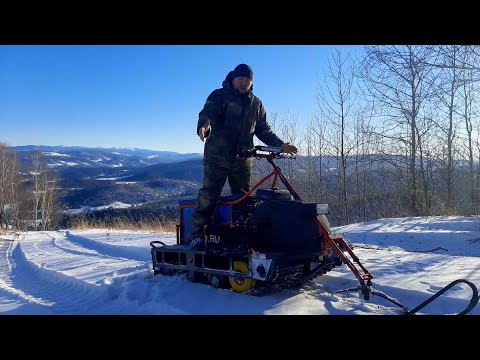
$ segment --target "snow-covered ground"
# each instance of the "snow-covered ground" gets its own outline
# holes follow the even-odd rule
[[[337,290],[354,287],[359,283],[347,266],[343,266],[313,280],[297,290],[288,290],[260,297],[236,293],[230,290],[213,288],[207,285],[189,282],[184,275],[176,276],[152,275],[149,241],[160,240],[166,243],[175,243],[175,234],[102,230],[66,231],[0,234],[0,314],[265,314],[269,315],[280,314],[358,315],[367,314],[391,315],[403,313],[400,308],[380,297],[374,295],[368,302],[353,293],[331,294]],[[465,279],[480,287],[480,218],[431,217],[420,218],[383,219],[336,228],[335,232],[344,234],[363,264],[372,273],[375,288],[395,298],[410,310],[456,279]],[[453,314],[461,312],[468,304],[473,292],[466,284],[460,283],[423,309],[419,314]],[[469,314],[480,315],[478,304]]]

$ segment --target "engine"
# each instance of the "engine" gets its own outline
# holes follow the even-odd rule
[[[321,253],[321,238],[315,220],[318,214],[318,204],[293,201],[291,194],[287,190],[271,189],[259,189],[255,196],[233,205],[224,202],[217,206],[206,230],[207,240],[207,251],[218,254],[228,252],[245,252],[252,248],[261,252],[286,252],[290,254]]]

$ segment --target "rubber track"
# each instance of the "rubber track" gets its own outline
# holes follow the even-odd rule
[[[305,274],[303,264],[290,266],[282,266],[284,267],[277,266],[275,270],[275,274],[272,281],[271,280],[267,285],[256,287],[245,294],[255,296],[264,296],[288,289],[297,289],[307,282],[330,271],[335,267],[335,263],[329,262],[319,267],[312,272]]]

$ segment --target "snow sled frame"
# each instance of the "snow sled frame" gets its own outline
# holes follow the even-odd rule
[[[282,153],[280,148],[264,146],[257,146],[252,150],[243,152],[238,156],[247,157],[265,158],[274,169],[257,183],[245,194],[221,198],[208,225],[204,229],[206,250],[192,250],[187,246],[190,240],[191,218],[195,204],[194,200],[180,202],[179,207],[180,224],[177,225],[176,237],[177,245],[166,245],[158,240],[150,243],[154,275],[161,274],[170,274],[174,272],[186,272],[191,281],[207,280],[215,288],[223,285],[227,277],[236,289],[233,280],[241,282],[248,280],[267,284],[279,277],[277,267],[298,269],[301,264],[301,276],[306,277],[327,272],[336,266],[346,264],[360,282],[359,287],[365,299],[369,300],[372,275],[365,268],[341,235],[332,235],[326,216],[328,209],[328,204],[304,203],[294,188],[273,160],[291,157]],[[242,247],[233,234],[240,228],[233,209],[254,199],[261,200],[266,204],[294,208],[293,214],[299,213],[308,213],[311,218],[315,212],[314,220],[307,223],[310,233],[314,231],[319,242],[312,247],[310,243],[302,253],[302,247],[289,249],[290,244],[285,244],[281,250],[270,248],[266,251],[258,251],[249,244]],[[242,224],[242,228],[247,228],[253,234],[264,225],[261,218],[254,218]],[[222,251],[216,245],[225,239],[230,240],[230,251]],[[275,234],[280,239],[287,228],[277,221],[276,224],[282,229]],[[270,189],[262,189],[259,187],[273,177]],[[276,187],[279,179],[288,190],[281,190]],[[275,226],[270,226],[270,230],[276,231]],[[214,221],[219,221],[222,225],[217,226]],[[246,287],[239,286],[240,292]],[[276,238],[269,241],[272,245]],[[270,222],[276,221],[273,217]],[[284,210],[281,214],[289,212]],[[302,221],[299,216],[298,221]]]

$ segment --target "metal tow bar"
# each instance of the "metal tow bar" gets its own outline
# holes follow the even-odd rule
[[[376,295],[381,297],[393,303],[403,309],[406,313],[402,315],[413,315],[436,299],[458,283],[464,283],[470,286],[473,293],[468,306],[462,311],[453,315],[464,315],[468,313],[476,306],[480,299],[477,287],[471,282],[467,280],[461,279],[457,279],[446,286],[412,310],[409,309],[394,298],[391,297],[380,291],[370,288],[368,290],[371,295]],[[355,288],[352,288],[336,291],[332,293],[334,294],[353,291],[358,292],[364,293],[366,290],[359,285]]]

